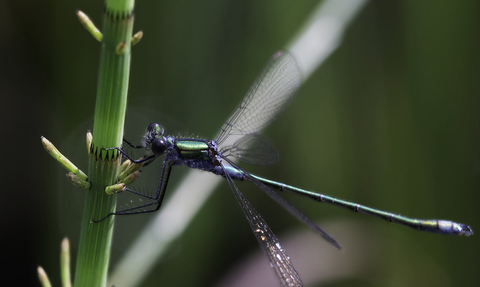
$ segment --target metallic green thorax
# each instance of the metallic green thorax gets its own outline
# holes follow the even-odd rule
[[[201,141],[183,140],[180,140],[176,141],[176,146],[179,151],[180,158],[181,157],[187,159],[194,159],[203,158],[207,159],[209,158],[208,151],[208,146],[205,142]]]

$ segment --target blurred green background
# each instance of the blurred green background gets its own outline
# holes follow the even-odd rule
[[[414,217],[447,219],[470,224],[475,231],[480,227],[479,196],[480,68],[480,1],[410,1],[371,1],[351,24],[340,47],[301,87],[291,107],[264,132],[272,141],[281,156],[278,164],[266,167],[244,166],[247,170],[272,179],[374,207]],[[3,279],[24,286],[38,286],[35,267],[43,265],[55,287],[59,285],[59,247],[61,238],[68,235],[72,241],[72,262],[76,259],[82,200],[81,190],[66,183],[64,172],[42,148],[39,137],[43,134],[85,170],[84,130],[92,127],[100,46],[77,21],[74,11],[79,8],[101,26],[103,1],[0,1],[0,80],[3,155],[1,205]],[[147,124],[153,121],[163,122],[167,132],[213,137],[239,102],[267,59],[291,40],[319,1],[222,1],[136,1],[135,31],[144,30],[144,39],[133,50],[128,110],[125,137],[138,142]],[[318,269],[324,277],[308,282],[313,286],[479,286],[480,235],[465,238],[425,233],[291,195],[284,196],[327,230],[344,246],[345,250],[338,252],[315,237],[318,247],[313,250],[324,263]],[[141,286],[214,286],[247,257],[261,251],[225,182],[216,191],[186,232],[154,268]],[[239,185],[279,238],[312,233],[250,184]],[[151,214],[117,219],[111,262],[113,267]],[[301,262],[309,250],[292,257],[301,276],[309,277]],[[186,168],[175,169],[172,186],[179,182]],[[159,180],[145,178],[138,184],[150,189]],[[338,263],[339,259],[360,251],[366,255]],[[361,266],[354,271],[336,274],[340,270],[351,270],[352,266]]]

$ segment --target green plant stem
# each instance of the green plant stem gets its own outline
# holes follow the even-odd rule
[[[71,282],[70,269],[70,244],[68,238],[64,238],[62,241],[61,246],[61,276],[62,286],[65,287],[70,287],[72,286]]]
[[[100,219],[109,213],[114,211],[116,206],[116,195],[106,195],[104,191],[105,186],[114,184],[117,180],[118,172],[117,170],[122,158],[112,151],[105,151],[101,148],[115,147],[122,144],[130,64],[130,48],[133,24],[133,0],[107,0],[102,30],[103,34],[94,122],[93,133],[93,140],[89,155],[89,163],[88,178],[93,187],[87,192],[82,220],[80,242],[78,252],[74,286],[78,287],[89,286],[105,286],[109,261],[114,221],[114,216],[99,223],[93,223],[92,219]],[[120,55],[116,53],[117,48],[122,42],[125,47]]]

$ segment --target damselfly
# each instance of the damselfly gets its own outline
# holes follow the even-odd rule
[[[155,195],[151,196],[126,188],[125,190],[149,199],[148,203],[110,213],[100,221],[112,215],[122,215],[144,213],[157,211],[162,204],[172,167],[177,164],[210,172],[225,177],[233,193],[247,218],[253,232],[266,255],[279,281],[282,286],[304,286],[292,263],[276,237],[262,218],[236,186],[234,180],[244,180],[253,182],[278,203],[317,232],[326,240],[337,248],[341,248],[337,242],[304,214],[271,189],[271,187],[306,196],[318,201],[344,207],[351,210],[376,216],[386,220],[415,228],[420,230],[438,233],[469,236],[473,234],[472,229],[466,225],[444,220],[423,220],[410,218],[349,202],[263,178],[249,173],[237,165],[230,157],[234,157],[243,162],[258,164],[273,163],[276,159],[276,154],[268,140],[258,135],[259,131],[275,119],[286,107],[300,84],[301,76],[295,60],[291,54],[282,50],[275,54],[250,88],[240,105],[223,126],[215,140],[209,140],[164,136],[164,130],[157,122],[149,125],[141,145],[134,145],[125,140],[130,147],[148,150],[151,154],[143,159],[135,160],[119,147],[107,149],[116,149],[133,162],[147,164],[159,157],[165,155],[159,186]]]

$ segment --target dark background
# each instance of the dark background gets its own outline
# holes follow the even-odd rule
[[[480,2],[472,1],[371,1],[351,24],[340,47],[301,87],[293,103],[281,118],[264,131],[279,152],[280,162],[270,167],[243,166],[248,170],[263,176],[370,206],[414,217],[448,219],[470,224],[477,231],[479,227],[479,126]],[[66,183],[64,172],[41,147],[39,136],[44,135],[85,170],[84,131],[92,126],[100,46],[77,21],[74,11],[81,8],[101,27],[103,1],[0,1],[0,77],[2,144],[1,241],[2,281],[37,287],[36,268],[39,264],[46,269],[54,286],[59,286],[59,245],[63,236],[71,237],[73,264],[76,258],[80,222],[77,215],[82,205],[81,190]],[[150,121],[164,122],[167,130],[212,138],[239,102],[268,57],[291,41],[318,1],[210,1],[136,1],[135,31],[144,30],[144,39],[133,50],[125,137],[137,142]],[[284,195],[288,200],[315,220],[345,246],[344,252],[334,252],[325,244],[315,248],[324,263],[318,272],[326,272],[320,286],[472,286],[479,282],[479,236],[465,238],[424,233],[291,195]],[[261,251],[225,182],[217,190],[187,231],[156,266],[142,286],[211,286],[216,284],[245,257]],[[311,232],[251,185],[241,184],[241,188],[279,237]],[[117,219],[111,265],[115,264],[149,215],[141,215],[134,220]],[[359,249],[369,255],[336,265],[337,260]],[[173,180],[178,182],[185,169],[179,167]],[[157,184],[154,179],[143,184],[148,187]],[[79,200],[71,201],[66,194],[74,194]],[[356,272],[349,272],[351,266],[362,266]],[[302,254],[295,258],[293,262],[302,262]],[[297,266],[301,275],[307,273]]]

